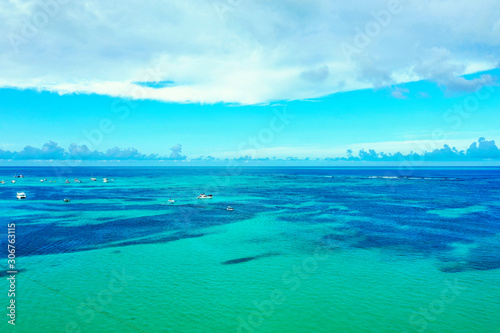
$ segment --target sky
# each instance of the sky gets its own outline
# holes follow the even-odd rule
[[[7,0],[0,11],[0,118],[0,165],[72,159],[106,163],[113,161],[140,161],[151,164],[208,164],[227,160],[256,161],[271,165],[280,161],[299,161],[304,164],[395,162],[410,158],[431,162],[442,161],[458,164],[473,161],[483,165],[499,162],[500,118],[500,22],[494,1],[432,0],[424,2],[405,0],[308,1],[206,0],[157,2],[48,0],[32,1]]]

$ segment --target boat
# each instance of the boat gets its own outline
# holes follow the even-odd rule
[[[105,183],[109,183],[109,180],[107,178],[103,178],[103,182]]]
[[[70,202],[70,199],[68,198],[63,199],[64,202]]]
[[[214,196],[210,195],[207,195],[203,193],[201,194],[196,198],[199,199],[210,199]]]
[[[24,176],[22,175],[15,175],[14,178],[24,178]]]
[[[231,211],[233,211],[235,209],[230,206],[229,205],[226,209],[226,210]]]
[[[67,178],[65,182],[66,183],[70,183],[70,182]]]
[[[168,203],[172,204],[176,202],[174,201],[176,200],[170,199],[169,198]]]
[[[5,181],[2,180],[1,182],[0,180],[0,184],[5,184]]]
[[[26,194],[23,192],[17,192],[17,199],[26,199]]]
[[[83,182],[77,179],[79,178],[75,178],[74,182],[77,183],[81,183]]]
[[[91,178],[91,181],[97,181],[97,178]]]
[[[11,180],[11,184],[12,182],[13,184],[17,182],[15,180]]]

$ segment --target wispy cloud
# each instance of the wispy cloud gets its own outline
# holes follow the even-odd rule
[[[391,94],[394,98],[401,99],[406,99],[407,97],[408,92],[409,94],[409,89],[405,88],[396,87],[391,93]]]

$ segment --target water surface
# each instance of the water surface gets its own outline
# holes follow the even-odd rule
[[[0,168],[0,180],[10,181],[16,173],[26,177],[0,186],[0,208],[2,219],[0,246],[5,250],[7,223],[15,223],[18,243],[18,264],[17,324],[13,332],[265,332],[497,332],[500,324],[500,170],[484,168],[470,169],[419,169],[403,173],[396,169],[272,168],[240,168],[230,174],[225,168]],[[213,200],[196,200],[199,193],[214,194]],[[16,200],[16,191],[24,191],[28,199]],[[63,183],[78,177],[83,183]],[[5,280],[0,286],[6,291],[8,286]],[[177,201],[172,205],[166,202],[171,198]],[[114,180],[103,184],[104,177]],[[235,211],[225,210],[230,204]]]

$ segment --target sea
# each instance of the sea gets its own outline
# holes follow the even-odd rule
[[[1,332],[233,332],[238,333],[427,332],[452,333],[461,332],[500,333],[500,168],[391,168],[197,167],[130,168],[124,167],[2,167],[0,173],[0,208],[1,226],[0,235],[2,314]],[[15,236],[13,261],[9,262],[8,235],[9,226]],[[8,308],[15,299],[15,326]],[[214,195],[211,199],[196,199],[202,193]],[[16,199],[17,192],[25,192],[27,199]]]

